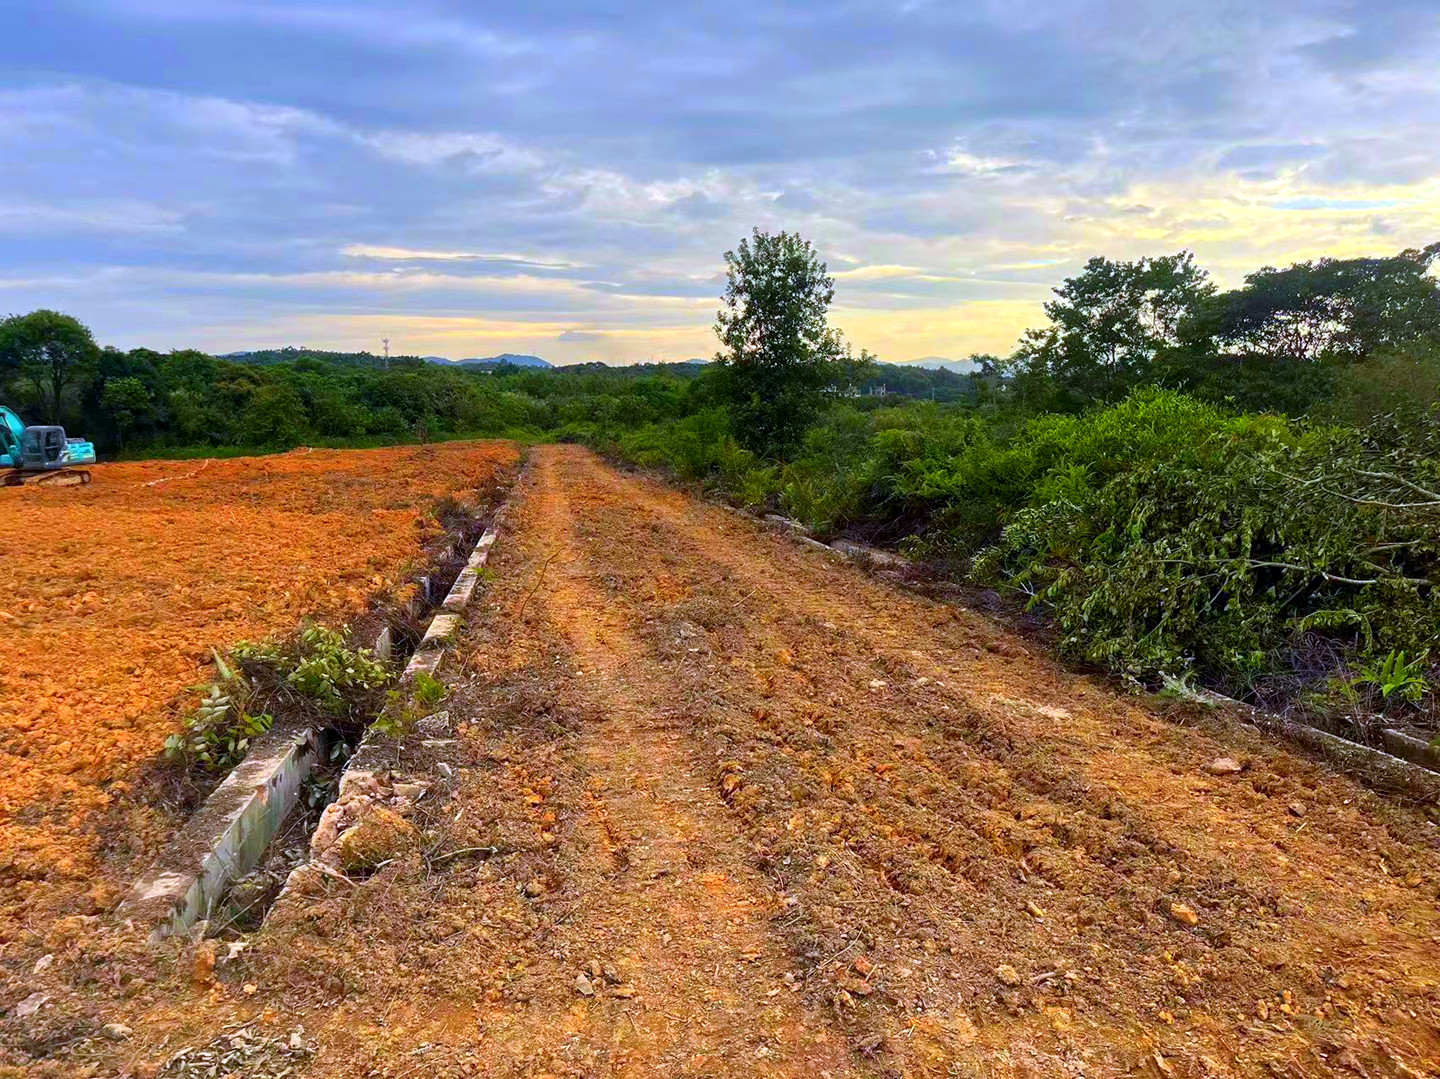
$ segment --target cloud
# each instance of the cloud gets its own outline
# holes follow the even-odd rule
[[[584,268],[584,264],[566,259],[499,253],[452,251],[416,250],[406,248],[359,244],[348,244],[341,249],[341,253],[350,257],[394,261],[473,262],[505,264],[534,269],[553,270],[576,270]]]
[[[1215,0],[1045,0],[1039,3],[795,3],[762,10],[703,0],[682,10],[660,0],[633,0],[624,22],[583,5],[473,5],[454,0],[184,4],[181,0],[17,1],[7,13],[26,32],[0,36],[0,225],[12,274],[0,277],[8,305],[67,306],[113,344],[242,344],[300,334],[312,345],[373,334],[380,321],[421,341],[477,330],[474,342],[571,359],[633,348],[637,355],[706,355],[725,252],[753,227],[801,229],[836,270],[837,322],[855,342],[889,357],[1007,350],[1057,282],[1095,253],[1125,258],[1188,247],[1225,283],[1260,265],[1325,254],[1378,253],[1432,241],[1439,214],[1440,12],[1427,0]]]

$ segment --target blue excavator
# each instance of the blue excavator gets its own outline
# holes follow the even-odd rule
[[[82,466],[96,464],[96,452],[93,443],[80,438],[68,438],[63,427],[51,425],[27,426],[16,412],[0,404],[0,484],[7,486],[33,485],[66,486],[90,484],[92,474]]]

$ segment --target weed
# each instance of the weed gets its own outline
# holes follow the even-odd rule
[[[413,698],[416,704],[427,709],[432,708],[444,698],[447,692],[445,684],[426,672],[420,671],[415,674],[413,685]]]

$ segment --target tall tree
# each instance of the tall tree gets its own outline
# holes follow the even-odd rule
[[[1285,269],[1266,267],[1247,276],[1242,287],[1210,298],[1181,331],[1194,351],[1212,350],[1235,357],[1306,363],[1322,359],[1356,362],[1380,350],[1395,348],[1421,339],[1440,343],[1440,282],[1427,271],[1440,254],[1440,242],[1387,257],[1340,259],[1328,258],[1296,263]]]
[[[51,423],[59,423],[64,392],[94,371],[100,352],[89,329],[73,317],[49,309],[40,309],[24,315],[12,315],[0,321],[0,372],[7,371],[31,383]]]
[[[849,355],[838,332],[827,326],[827,312],[834,293],[833,280],[809,242],[787,231],[772,235],[757,228],[726,256],[728,282],[714,329],[724,348],[717,354],[719,395],[728,404],[737,439],[756,453],[781,457],[793,449],[817,414],[836,377],[836,362]]]
[[[1026,332],[1011,362],[1032,380],[1045,375],[1080,400],[1114,400],[1153,377],[1158,356],[1178,344],[1180,323],[1214,290],[1205,271],[1196,266],[1191,252],[1183,251],[1171,256],[1145,257],[1133,262],[1114,261],[1101,257],[1090,258],[1083,271],[1053,291],[1058,298],[1043,307],[1051,325]]]

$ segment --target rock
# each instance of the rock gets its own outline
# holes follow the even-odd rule
[[[36,1013],[51,998],[46,993],[36,992],[23,999],[15,1006],[14,1013],[17,1018],[26,1018]]]
[[[428,789],[428,784],[420,783],[408,783],[398,782],[393,784],[393,792],[396,798],[411,804],[417,803]]]
[[[1196,912],[1186,904],[1180,903],[1174,903],[1169,905],[1169,914],[1176,921],[1189,926],[1198,925],[1199,918]]]
[[[374,806],[360,820],[341,835],[334,849],[338,868],[345,872],[372,868],[394,856],[406,847],[417,834],[414,826],[389,810]]]
[[[449,733],[452,729],[452,719],[449,711],[439,711],[419,720],[416,724],[416,731],[426,737],[440,737]]]
[[[1019,986],[1022,981],[1021,977],[1014,967],[1008,964],[1002,964],[995,969],[995,976],[1004,984],[1012,987]]]
[[[1294,801],[1288,804],[1287,809],[1292,816],[1299,817],[1304,817],[1306,813],[1306,806],[1302,803],[1298,801]]]
[[[1209,773],[1217,776],[1239,774],[1242,770],[1242,765],[1233,759],[1226,757],[1217,757],[1204,768]]]
[[[595,990],[591,981],[585,972],[581,972],[576,977],[574,983],[574,987],[579,994],[587,998],[595,996]]]
[[[113,1022],[102,1026],[102,1034],[111,1041],[119,1042],[127,1040],[133,1033],[132,1029],[123,1023]]]
[[[53,965],[54,959],[54,954],[46,954],[36,961],[33,968],[33,974],[39,974]]]
[[[866,1054],[872,1054],[880,1050],[884,1045],[885,1039],[883,1034],[872,1034],[861,1038],[856,1043],[856,1049],[860,1052]]]
[[[218,943],[214,939],[202,941],[197,947],[192,972],[192,982],[199,987],[207,987],[213,984],[215,980],[214,969],[216,964],[218,948]]]

